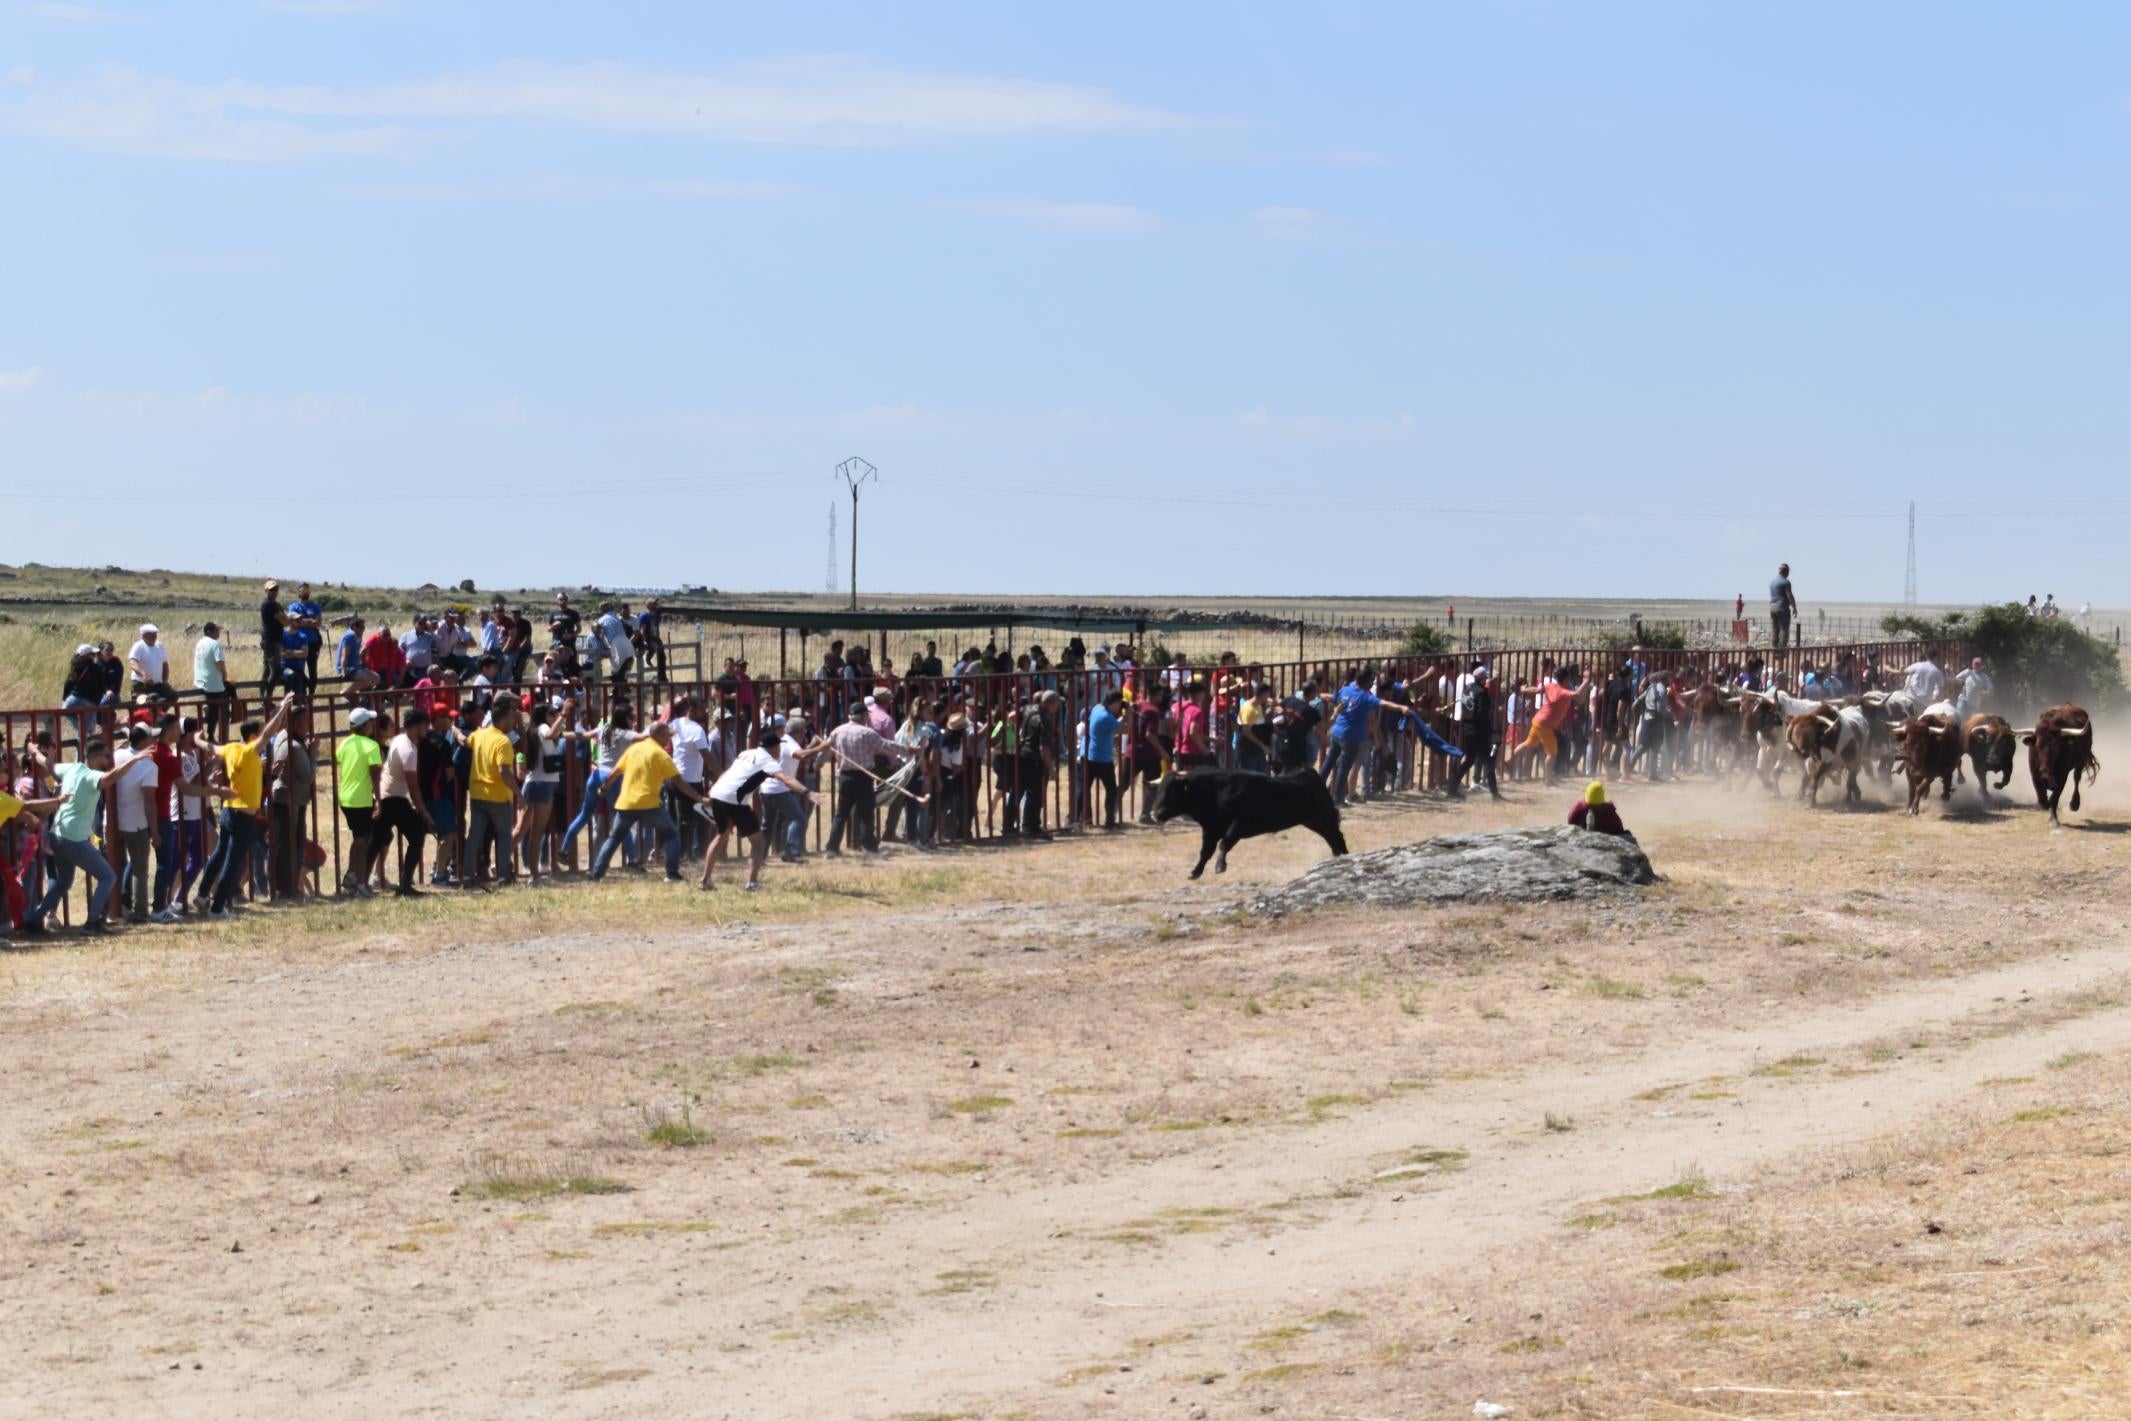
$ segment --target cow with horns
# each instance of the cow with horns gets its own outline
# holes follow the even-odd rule
[[[2020,738],[2028,746],[2030,775],[2041,806],[2047,808],[2052,826],[2059,825],[2059,800],[2068,786],[2071,790],[2071,809],[2076,813],[2080,807],[2080,780],[2098,778],[2099,762],[2093,752],[2093,728],[2088,711],[2068,703],[2042,711],[2033,731]]]
[[[1934,780],[1943,783],[1942,799],[1951,799],[1964,748],[1961,727],[1951,703],[1939,701],[1920,714],[1905,721],[1892,732],[1901,750],[1902,763],[1908,783],[1907,813],[1917,816]]]
[[[1857,801],[1862,797],[1858,782],[1870,733],[1866,715],[1860,707],[1801,702],[1785,696],[1781,700],[1807,708],[1792,714],[1788,705],[1785,731],[1787,747],[1803,762],[1806,775],[1799,794],[1815,807],[1822,782],[1838,770],[1845,775],[1845,801]]]
[[[2017,734],[2003,717],[1992,714],[1976,714],[1968,717],[1963,726],[1963,744],[1981,794],[1987,803],[1990,797],[1989,775],[1994,772],[1999,776],[1996,788],[2003,789],[2013,776]]]

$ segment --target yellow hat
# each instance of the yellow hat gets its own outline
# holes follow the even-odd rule
[[[1606,803],[1606,795],[1603,782],[1594,780],[1589,783],[1584,795],[1584,802],[1588,805],[1596,806]]]

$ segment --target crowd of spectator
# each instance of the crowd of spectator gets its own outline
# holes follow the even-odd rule
[[[583,865],[586,878],[700,863],[697,883],[710,888],[729,841],[747,845],[749,889],[769,854],[796,863],[819,851],[877,855],[885,838],[924,853],[987,835],[1046,841],[1058,816],[1073,828],[1119,831],[1136,784],[1140,822],[1150,822],[1154,784],[1169,770],[1213,766],[1322,776],[1340,804],[1429,788],[1455,798],[1512,777],[1676,775],[1704,672],[1654,669],[1639,646],[1602,669],[1543,664],[1536,680],[1497,682],[1489,655],[1268,670],[1225,653],[1212,668],[1074,638],[1058,653],[971,646],[950,660],[930,641],[900,669],[875,665],[867,644],[831,642],[807,677],[759,683],[736,657],[711,681],[670,686],[655,599],[641,612],[602,600],[587,617],[559,592],[542,635],[517,605],[416,617],[404,632],[354,616],[330,624],[304,584],[286,601],[266,582],[259,611],[263,650],[255,689],[232,670],[222,628],[207,622],[192,649],[191,687],[179,691],[159,628],[144,624],[123,661],[108,642],[77,649],[58,716],[6,750],[0,858],[10,921],[31,936],[45,930],[78,874],[90,879],[85,927],[224,916],[251,902],[544,884]],[[1800,694],[1833,696],[1886,683],[1879,662],[1844,655],[1799,677]],[[1757,657],[1707,672],[1710,683],[1759,687],[1773,681]],[[347,853],[328,856],[316,841],[338,816]],[[330,856],[344,869],[330,889],[318,881]]]

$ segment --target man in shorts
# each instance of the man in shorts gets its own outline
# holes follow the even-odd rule
[[[750,854],[746,891],[758,891],[760,873],[767,856],[768,841],[756,809],[748,802],[767,780],[781,783],[787,792],[808,798],[813,803],[825,802],[826,796],[811,790],[780,766],[784,732],[771,725],[758,730],[755,745],[737,755],[711,787],[707,802],[714,825],[712,840],[704,858],[699,888],[713,889],[713,869],[723,856],[726,833],[735,831],[748,842]]]
[[[1574,711],[1576,698],[1589,690],[1592,681],[1588,671],[1583,672],[1580,681],[1572,688],[1564,680],[1572,668],[1562,668],[1536,686],[1519,686],[1519,693],[1532,696],[1536,707],[1527,737],[1512,753],[1509,765],[1512,776],[1528,757],[1543,752],[1546,778],[1551,784],[1555,776],[1555,764],[1560,754],[1560,734]]]

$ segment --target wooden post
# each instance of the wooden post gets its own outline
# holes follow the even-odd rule
[[[779,680],[788,679],[786,654],[787,650],[787,628],[779,627]]]

